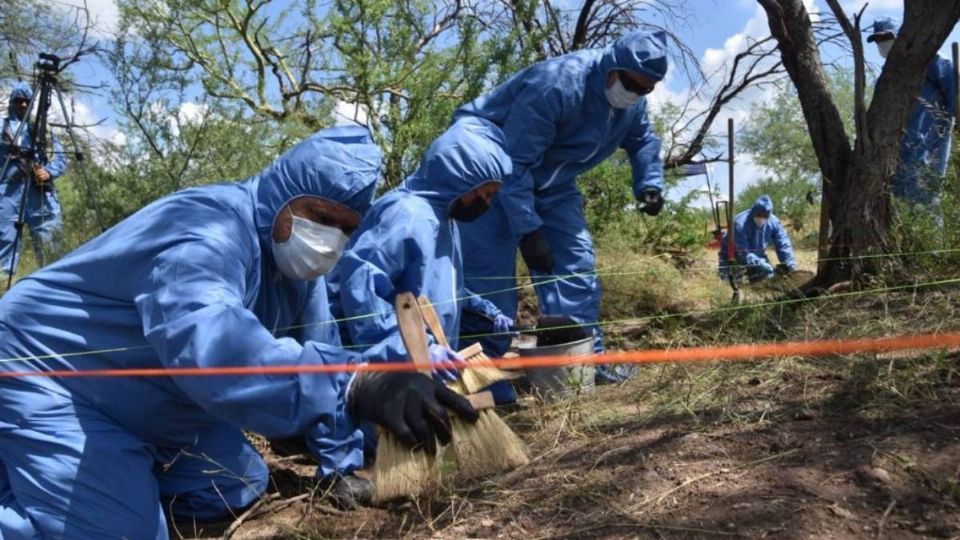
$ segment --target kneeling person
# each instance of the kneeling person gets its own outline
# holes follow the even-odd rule
[[[358,362],[364,359],[339,347],[332,325],[309,324],[330,317],[323,275],[335,264],[345,243],[371,202],[380,168],[380,153],[363,129],[334,127],[311,136],[247,181],[188,189],[154,202],[62,259],[18,282],[0,301],[0,370],[38,372],[91,370],[293,366]],[[324,373],[133,377],[71,377],[31,376],[0,379],[0,537],[8,540],[35,537],[168,539],[165,511],[174,519],[205,521],[226,518],[255,501],[267,488],[268,472],[265,463],[240,431],[244,428],[271,437],[299,436],[321,423],[334,433],[351,433],[361,421],[378,423],[415,445],[450,439],[445,405],[469,420],[477,416],[467,401],[422,375],[411,373],[346,374]]]
[[[735,218],[734,223],[735,259],[738,266],[744,267],[747,279],[752,282],[768,279],[776,275],[776,271],[770,262],[766,252],[768,243],[773,243],[779,262],[779,269],[789,272],[796,272],[796,263],[788,234],[778,218],[773,213],[773,203],[769,195],[762,195],[755,202],[751,209],[740,213]],[[725,280],[731,270],[728,255],[728,237],[725,232],[721,241],[719,256],[720,274]]]

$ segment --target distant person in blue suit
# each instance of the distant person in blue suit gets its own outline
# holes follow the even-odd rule
[[[768,244],[773,243],[782,271],[794,272],[797,268],[790,239],[785,228],[773,213],[774,207],[771,198],[767,195],[762,195],[755,202],[751,209],[738,214],[734,220],[736,264],[745,268],[746,277],[752,282],[768,279],[776,275],[776,270],[769,260],[766,251]],[[729,271],[728,248],[728,236],[725,232],[722,238],[719,259],[721,277],[726,278]]]

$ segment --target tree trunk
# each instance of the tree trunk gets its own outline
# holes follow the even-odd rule
[[[867,165],[856,159],[848,169],[847,175],[838,179],[832,189],[825,187],[824,198],[829,201],[828,210],[833,231],[830,238],[827,259],[820,270],[814,284],[823,287],[845,280],[879,272],[881,263],[889,261],[883,258],[861,258],[876,253],[888,253],[892,247],[889,231],[890,219],[890,205],[885,183],[887,177],[877,165]],[[887,155],[894,157],[891,161],[895,164],[895,146]]]
[[[889,251],[891,214],[888,185],[897,165],[899,141],[911,108],[918,94],[928,65],[960,17],[960,0],[905,0],[905,23],[881,73],[869,110],[862,102],[857,104],[857,132],[853,148],[827,83],[818,49],[814,40],[811,21],[802,0],[757,0],[767,14],[771,32],[778,43],[784,65],[796,88],[824,180],[823,202],[827,205],[833,229],[827,261],[822,264],[816,280],[817,285],[824,286],[878,271],[883,258],[862,258],[869,255]],[[827,0],[851,41],[862,39],[858,28],[849,22],[836,0]],[[857,68],[862,68],[863,56],[856,55]]]

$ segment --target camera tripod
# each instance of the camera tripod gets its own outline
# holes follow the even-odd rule
[[[34,178],[34,166],[46,164],[48,126],[47,117],[53,96],[56,95],[64,120],[64,124],[72,146],[91,206],[94,210],[99,228],[104,231],[102,215],[93,190],[93,186],[86,172],[84,155],[80,149],[65,105],[57,76],[61,70],[59,57],[42,52],[36,65],[36,76],[29,104],[12,140],[7,143],[7,155],[0,173],[5,176],[12,159],[16,158],[21,161],[21,180],[24,184],[19,203],[10,263],[8,270],[7,290],[11,288],[23,233],[29,196],[35,185],[39,194],[43,197],[43,191]],[[27,148],[20,146],[24,127],[29,125],[30,144]],[[28,117],[35,104],[37,108],[32,125]],[[8,181],[17,181],[15,172]]]

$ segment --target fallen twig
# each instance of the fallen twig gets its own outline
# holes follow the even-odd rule
[[[876,537],[877,540],[880,540],[882,536],[886,521],[891,512],[896,504],[897,501],[894,498],[887,507],[878,523],[878,527]]]
[[[222,537],[223,540],[229,539],[243,523],[257,512],[257,511],[268,503],[275,500],[280,497],[278,493],[271,493],[260,498],[251,506],[233,521],[229,527],[225,531]]]

